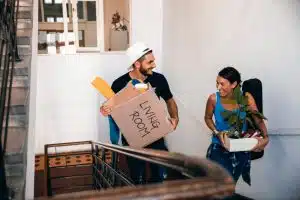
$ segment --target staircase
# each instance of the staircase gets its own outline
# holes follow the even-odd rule
[[[27,143],[28,114],[29,80],[29,69],[31,62],[31,46],[32,24],[32,0],[19,0],[18,22],[17,27],[17,40],[18,50],[21,60],[20,62],[15,62],[15,66],[12,85],[10,109],[7,139],[6,153],[5,158],[5,165],[7,181],[8,186],[15,194],[13,199],[24,199],[24,194],[26,171]],[[5,109],[7,110],[8,106],[6,105]]]

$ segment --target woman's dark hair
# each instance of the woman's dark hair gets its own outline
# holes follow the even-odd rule
[[[231,67],[226,67],[222,69],[218,74],[218,76],[219,76],[227,80],[232,84],[236,81],[238,86],[241,82],[241,76],[240,74],[235,68]]]

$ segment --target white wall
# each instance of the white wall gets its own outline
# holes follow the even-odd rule
[[[27,140],[27,155],[25,156],[27,165],[26,168],[25,195],[25,199],[28,200],[34,199],[34,185],[35,163],[35,138],[36,134],[35,130],[36,120],[35,122],[36,116],[36,106],[37,84],[37,58],[38,50],[37,46],[38,42],[38,0],[32,0],[33,4],[32,8],[33,18],[32,29],[36,34],[32,35],[31,43],[32,49],[32,54],[30,72],[29,76],[31,87],[30,85],[29,100],[29,106],[28,110],[29,112]]]
[[[105,79],[111,84],[113,80],[126,72],[127,66],[126,67],[127,59],[124,52],[115,52],[111,53],[106,53],[67,55],[39,55],[37,59],[37,89],[36,94],[35,149],[35,153],[43,153],[45,144],[62,142],[66,142],[88,140],[100,140],[104,142],[109,141],[108,128],[107,120],[100,116],[99,109],[100,103],[104,101],[102,97],[92,86],[90,82],[94,76],[99,76]],[[158,71],[160,70],[161,61],[162,13],[161,0],[157,0],[151,1],[151,5],[147,0],[132,0],[131,5],[132,37],[132,42],[141,41],[145,42],[153,49],[157,59]]]
[[[300,199],[300,172],[299,174],[300,166],[300,149],[299,145],[300,141],[300,136],[293,135],[287,136],[271,135],[270,138],[270,142],[263,158],[258,160],[256,160],[251,163],[251,179],[252,183],[251,187],[250,187],[240,179],[236,189],[238,193],[257,200],[296,200]]]
[[[131,43],[136,43],[134,42],[141,41],[147,43],[152,49],[153,47],[155,58],[156,56],[157,71],[160,71],[162,66],[162,60],[161,56],[162,52],[162,15],[163,17],[162,10],[162,4],[163,0],[131,0],[131,23],[132,21],[131,28],[131,39],[132,39]]]
[[[178,97],[187,104],[190,112],[202,120],[205,107],[205,102],[209,94],[215,92],[215,81],[218,71],[225,66],[231,65],[235,67],[241,72],[243,81],[254,76],[261,79],[263,83],[264,102],[264,111],[269,120],[269,126],[272,133],[291,133],[300,134],[300,125],[298,121],[300,110],[300,96],[297,92],[298,76],[300,72],[300,19],[296,12],[300,7],[300,2],[295,0],[285,1],[278,0],[250,1],[241,0],[215,1],[205,0],[201,1],[191,0],[184,1],[177,0],[173,1],[164,1],[164,32],[163,45],[164,59],[163,70],[169,77],[171,83]],[[179,80],[186,80],[188,76],[188,80],[177,84]]]
[[[251,172],[253,186],[249,187],[241,182],[237,185],[237,192],[255,199],[295,199],[300,194],[295,191],[300,188],[300,179],[298,171],[300,167],[300,148],[298,144],[300,140],[300,126],[298,122],[300,110],[300,96],[297,92],[299,83],[298,76],[300,72],[300,19],[296,11],[300,9],[300,2],[295,0],[286,1],[276,0],[253,1],[239,0],[218,1],[214,0],[163,0],[163,66],[162,71],[167,77],[178,102],[180,114],[180,125],[176,132],[170,135],[168,141],[171,149],[193,155],[205,156],[209,141],[208,132],[203,117],[208,95],[216,91],[215,82],[218,71],[225,66],[232,65],[241,72],[243,80],[256,76],[262,80],[264,93],[264,111],[269,120],[268,122],[270,134],[281,134],[285,136],[272,136],[264,158],[253,163]],[[291,134],[295,136],[287,136]]]
[[[124,65],[127,57],[123,54],[117,54],[113,55],[107,54],[86,54],[78,56],[73,55],[49,56],[39,56],[37,61],[38,65],[37,97],[36,104],[36,142],[35,146],[37,154],[43,152],[44,144],[64,142],[91,140],[100,140],[105,142],[109,141],[107,131],[107,127],[103,117],[101,117],[99,112],[100,104],[104,99],[90,83],[94,76],[101,76],[111,84],[114,78],[118,75],[127,71]]]

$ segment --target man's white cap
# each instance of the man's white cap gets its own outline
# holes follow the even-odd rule
[[[129,61],[129,68],[127,69],[130,69],[135,62],[144,55],[151,51],[153,51],[143,43],[139,42],[137,42],[127,49],[126,53],[128,57]]]

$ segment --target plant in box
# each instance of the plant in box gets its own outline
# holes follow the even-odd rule
[[[246,122],[250,127],[256,127],[254,123],[253,116],[255,116],[261,119],[267,119],[263,114],[257,111],[254,111],[249,108],[248,104],[248,100],[247,96],[243,95],[240,86],[237,86],[234,90],[233,92],[234,98],[233,100],[226,100],[222,103],[229,104],[231,104],[238,105],[237,112],[226,110],[221,114],[224,118],[232,128],[230,129],[231,130],[225,131],[228,137],[233,139],[248,138],[255,136],[264,136],[259,132],[243,132],[243,127]],[[246,114],[246,116],[242,116],[242,112]]]

